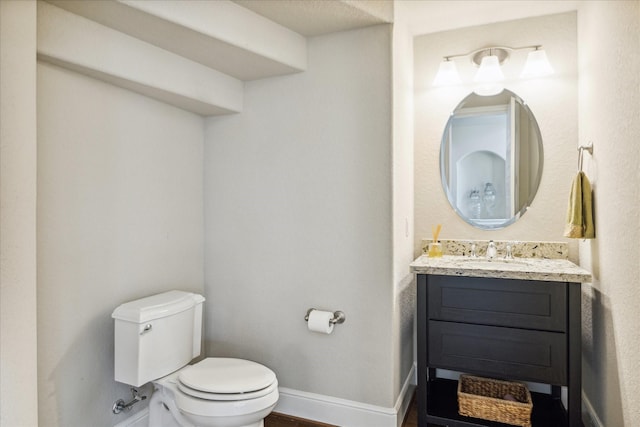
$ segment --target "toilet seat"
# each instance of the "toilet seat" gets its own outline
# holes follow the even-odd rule
[[[239,401],[255,399],[262,397],[271,393],[277,389],[278,384],[275,382],[270,386],[258,391],[243,393],[228,394],[212,393],[203,392],[189,388],[183,384],[178,382],[178,389],[182,392],[189,396],[205,400],[216,401]]]
[[[180,371],[177,383],[179,390],[188,395],[201,399],[219,401],[238,401],[259,398],[272,392],[278,386],[275,373],[263,365],[247,360],[231,358],[207,358],[193,365],[186,367]]]
[[[265,389],[263,396],[254,398],[243,398],[241,394],[232,394],[237,400],[223,400],[224,395],[209,394],[204,398],[193,396],[184,392],[178,379],[181,371],[177,371],[169,375],[153,382],[157,390],[152,397],[158,395],[160,401],[175,401],[176,409],[190,420],[191,424],[203,427],[208,426],[233,425],[244,425],[249,424],[265,417],[272,411],[279,399],[278,385],[277,378],[273,384]],[[231,418],[247,420],[243,423],[229,424]],[[228,420],[223,422],[227,424],[220,424],[221,420]]]

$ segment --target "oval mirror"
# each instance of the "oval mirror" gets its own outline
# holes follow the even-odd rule
[[[492,96],[481,96],[473,93],[464,98],[452,113],[446,125],[442,139],[440,154],[440,169],[443,188],[450,203],[459,216],[469,224],[482,229],[499,229],[511,224],[523,215],[534,199],[541,179],[543,166],[543,148],[539,127],[531,111],[521,98],[506,89],[499,94]]]

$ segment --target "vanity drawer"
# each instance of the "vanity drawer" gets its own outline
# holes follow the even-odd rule
[[[429,344],[428,365],[432,367],[470,372],[480,372],[498,377],[541,382],[557,385],[565,385],[567,381],[566,351],[566,334],[557,332],[539,331],[438,321],[429,321]]]
[[[563,332],[567,329],[566,311],[567,297],[567,283],[488,278],[464,277],[429,275],[428,280],[428,319],[524,328]]]

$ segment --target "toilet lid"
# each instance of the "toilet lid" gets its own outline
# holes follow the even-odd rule
[[[182,370],[179,375],[179,382],[191,389],[205,393],[224,394],[235,394],[255,392],[267,388],[276,381],[275,373],[263,365],[248,360],[229,358],[207,358]]]

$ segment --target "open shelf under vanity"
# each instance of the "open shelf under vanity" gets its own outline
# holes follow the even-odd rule
[[[457,390],[457,381],[443,378],[437,378],[428,382],[429,392],[429,399],[427,403],[429,426],[466,427],[476,426],[497,427],[507,427],[511,425],[458,415]],[[531,392],[533,404],[532,417],[532,427],[567,427],[567,417],[566,412],[560,400],[554,398],[548,394]]]

